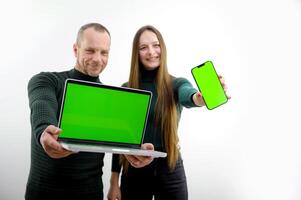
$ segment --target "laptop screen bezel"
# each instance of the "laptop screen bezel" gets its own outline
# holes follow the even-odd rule
[[[143,141],[147,124],[147,120],[149,115],[150,106],[152,97],[152,92],[150,91],[138,89],[123,87],[119,87],[107,85],[100,83],[86,81],[75,79],[68,78],[65,81],[63,96],[61,103],[61,110],[60,108],[58,127],[61,128],[62,119],[64,110],[65,101],[69,83],[94,87],[103,88],[121,91],[146,95],[149,97],[147,108],[146,116],[145,116],[142,134],[141,139],[139,144],[128,143],[120,142],[100,141],[83,139],[71,138],[67,137],[63,137],[59,135],[58,140],[67,143],[89,144],[95,144],[112,146],[127,147],[136,148],[140,148]]]

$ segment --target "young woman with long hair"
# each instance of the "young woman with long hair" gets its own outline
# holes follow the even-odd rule
[[[137,31],[133,41],[130,75],[128,82],[123,85],[127,87],[148,90],[153,93],[146,130],[144,138],[144,143],[153,143],[155,150],[167,152],[167,158],[156,158],[147,166],[140,168],[133,167],[136,160],[126,159],[122,156],[117,155],[113,155],[112,162],[112,172],[110,189],[108,193],[108,200],[114,200],[118,199],[127,200],[149,200],[153,199],[176,200],[184,200],[188,199],[187,185],[183,162],[179,150],[177,129],[183,107],[194,107],[203,106],[204,102],[202,96],[191,84],[186,78],[176,78],[169,74],[167,67],[167,56],[165,43],[161,34],[157,29],[152,26],[144,26]],[[119,185],[119,174],[123,167],[120,188]]]

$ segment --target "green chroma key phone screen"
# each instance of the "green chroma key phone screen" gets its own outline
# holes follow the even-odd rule
[[[68,87],[65,95],[64,110],[61,119],[60,127],[62,131],[59,138],[71,138],[87,140],[100,141],[116,142],[136,144],[140,144],[143,130],[144,130],[144,123],[147,111],[150,95],[110,89],[76,84],[72,83],[68,83]]]
[[[221,84],[211,61],[208,61],[203,64],[192,69],[192,73],[200,91],[202,94],[205,102],[208,109],[212,109],[217,107],[227,102],[227,97]]]

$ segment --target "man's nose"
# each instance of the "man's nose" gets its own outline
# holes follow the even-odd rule
[[[96,62],[97,62],[101,63],[102,61],[102,55],[99,53],[95,53],[93,56],[93,61]]]

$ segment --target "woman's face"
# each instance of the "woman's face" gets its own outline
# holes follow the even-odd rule
[[[139,58],[141,62],[146,70],[153,70],[159,67],[160,65],[160,58],[161,50],[159,41],[155,33],[152,32],[148,30],[145,30],[141,35],[139,41],[139,47],[138,45],[139,51]]]

